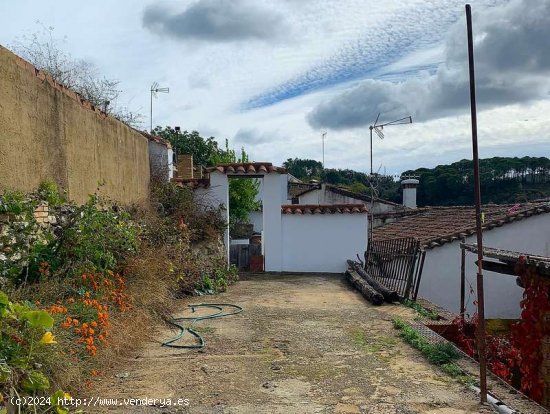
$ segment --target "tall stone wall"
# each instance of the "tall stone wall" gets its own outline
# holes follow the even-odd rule
[[[99,193],[125,204],[142,201],[148,197],[149,179],[148,139],[140,133],[94,107],[75,93],[62,86],[27,62],[0,46],[0,191],[8,189],[32,192],[43,181],[52,180],[66,190],[69,198],[79,203],[84,202],[90,194],[95,192],[101,182]]]

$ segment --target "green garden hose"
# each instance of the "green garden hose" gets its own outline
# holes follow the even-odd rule
[[[207,315],[195,317],[175,317],[168,321],[169,324],[175,327],[180,331],[178,335],[170,339],[163,342],[161,346],[184,349],[199,349],[205,347],[205,342],[203,338],[200,334],[189,327],[185,327],[180,324],[180,322],[189,321],[191,326],[199,321],[224,317],[237,314],[243,311],[243,308],[237,305],[224,303],[204,303],[200,304],[191,304],[187,306],[194,312],[196,308],[206,308],[215,309],[216,312]],[[197,338],[199,342],[191,345],[178,345],[174,343],[184,338],[186,331]],[[224,307],[229,307],[235,309],[233,312],[224,312]]]

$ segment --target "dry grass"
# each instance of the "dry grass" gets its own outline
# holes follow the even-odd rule
[[[116,362],[129,358],[148,341],[154,341],[156,334],[155,327],[163,320],[168,317],[178,302],[172,297],[176,284],[175,279],[169,271],[170,265],[167,255],[166,248],[143,247],[138,256],[129,259],[124,270],[127,292],[133,309],[123,312],[112,312],[110,317],[111,327],[111,333],[107,345],[101,348],[97,354],[95,364],[96,368],[103,376],[112,374],[117,368]]]

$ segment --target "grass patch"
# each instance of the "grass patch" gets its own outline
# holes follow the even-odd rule
[[[432,310],[429,310],[425,308],[419,304],[415,301],[409,299],[405,299],[402,304],[414,310],[421,316],[425,318],[427,318],[431,320],[439,320],[439,317],[438,313]]]
[[[199,333],[207,334],[211,334],[215,332],[216,330],[216,328],[209,326],[195,326],[194,325],[193,330]]]
[[[393,326],[400,331],[400,335],[405,341],[418,350],[432,363],[440,367],[447,374],[463,383],[470,383],[474,380],[468,375],[454,362],[462,357],[462,354],[451,344],[447,342],[445,343],[431,344],[407,323],[399,319],[393,319]]]
[[[362,348],[368,352],[379,352],[385,350],[389,350],[397,345],[397,339],[392,337],[382,336],[375,337],[371,338],[367,338],[365,331],[358,328],[356,328],[349,331],[354,343],[359,347]]]

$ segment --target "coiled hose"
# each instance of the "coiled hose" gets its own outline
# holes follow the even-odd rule
[[[237,305],[224,303],[203,303],[199,304],[191,304],[187,306],[194,312],[196,308],[207,308],[214,309],[215,312],[207,315],[192,317],[176,317],[166,322],[180,330],[179,331],[178,335],[163,342],[161,346],[184,349],[199,349],[205,347],[205,342],[202,336],[197,332],[191,328],[195,323],[203,320],[220,318],[237,314],[243,311],[243,308]],[[198,339],[198,343],[189,345],[179,345],[174,343],[180,340],[185,336],[186,332],[188,332],[196,338]],[[224,312],[224,307],[229,307],[235,310],[232,312]],[[189,327],[182,326],[180,323],[186,321],[190,321]]]

